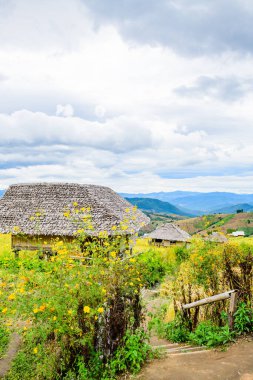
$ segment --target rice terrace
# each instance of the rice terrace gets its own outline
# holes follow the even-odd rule
[[[0,289],[1,295],[0,312],[0,374],[3,379],[115,379],[124,377],[150,379],[216,378],[213,374],[207,378],[208,367],[203,378],[194,368],[188,378],[175,367],[179,361],[198,366],[211,361],[210,354],[220,347],[232,353],[236,345],[246,352],[238,365],[245,365],[244,373],[253,372],[247,355],[252,355],[252,288],[253,238],[231,238],[217,241],[204,238],[200,235],[191,236],[172,224],[146,236],[138,238],[138,231],[150,222],[149,217],[108,188],[98,186],[54,183],[38,183],[11,186],[0,201]],[[149,364],[141,375],[137,375],[148,360]],[[163,377],[158,377],[165,365],[171,373],[165,370]],[[218,377],[223,373],[222,364],[220,370],[216,368]]]

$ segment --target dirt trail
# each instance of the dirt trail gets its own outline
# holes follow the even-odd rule
[[[21,339],[19,335],[17,333],[13,333],[9,344],[8,349],[6,353],[2,359],[0,359],[0,378],[2,378],[6,375],[9,370],[10,369],[12,360],[14,359],[17,353],[21,343]]]
[[[253,337],[244,339],[234,344],[225,352],[211,350],[207,352],[192,354],[185,354],[169,356],[162,359],[156,360],[146,366],[138,377],[139,380],[219,380],[253,380]]]
[[[211,350],[184,353],[168,354],[164,357],[153,361],[145,366],[142,372],[137,378],[140,380],[253,380],[253,335],[238,341],[230,346],[227,351]],[[146,292],[144,296],[146,303],[147,310],[153,312],[164,303],[164,299],[155,296],[155,293],[150,292]],[[152,346],[167,345],[169,341],[152,336],[150,342]]]

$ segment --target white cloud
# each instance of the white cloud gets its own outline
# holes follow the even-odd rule
[[[97,17],[89,12],[86,1],[74,0],[50,1],[12,0],[3,11],[4,17],[0,27],[0,151],[0,187],[18,181],[47,180],[82,181],[110,185],[119,191],[150,191],[172,189],[224,189],[237,191],[249,189],[253,159],[253,117],[252,100],[253,58],[229,51],[202,55],[192,59],[176,54],[174,47],[166,42],[166,47],[144,43],[128,42],[119,32],[118,26],[108,17],[95,29],[94,22]],[[186,97],[177,88],[189,90]],[[229,96],[233,98],[233,103],[226,101]],[[198,78],[209,78],[209,82],[203,81]],[[130,16],[134,8],[128,9]]]
[[[74,109],[72,105],[68,104],[64,105],[58,104],[56,107],[56,116],[72,117],[74,114]]]

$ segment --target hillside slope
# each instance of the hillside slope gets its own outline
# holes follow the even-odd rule
[[[199,217],[177,221],[177,225],[192,235],[196,233],[206,233],[214,231],[219,231],[225,234],[231,233],[233,231],[239,230],[243,230],[247,236],[253,235],[253,212],[246,212],[248,213],[230,214],[221,214],[207,215]]]
[[[189,216],[193,216],[182,210],[181,210],[175,206],[170,203],[161,201],[156,199],[148,198],[124,198],[127,200],[134,205],[135,205],[140,209],[144,211],[155,213],[173,214],[178,215]]]

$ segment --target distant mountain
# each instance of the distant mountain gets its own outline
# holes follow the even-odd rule
[[[4,192],[4,190],[0,190],[0,198],[3,196]]]
[[[173,191],[175,192],[161,192],[145,194],[121,194],[125,197],[130,198],[147,198],[158,199],[162,201],[169,202],[173,203],[173,205],[180,209],[185,209],[189,212],[196,214],[211,213],[215,210],[223,209],[223,208],[245,203],[249,204],[253,204],[253,194],[238,194],[226,192],[211,192],[207,193],[195,192]]]
[[[216,210],[215,209],[212,213],[232,214],[237,212],[237,210],[243,210],[243,212],[249,212],[253,211],[253,205],[248,204],[246,203],[242,203],[244,204],[239,204],[227,207],[224,207],[220,209]]]
[[[129,202],[136,206],[140,209],[144,211],[156,213],[173,214],[185,216],[194,216],[182,210],[167,202],[161,201],[157,199],[147,198],[126,198]]]

